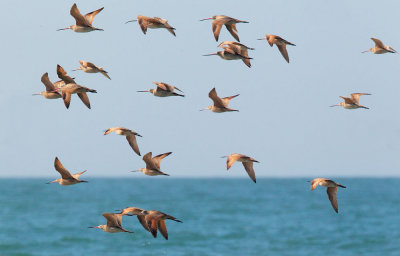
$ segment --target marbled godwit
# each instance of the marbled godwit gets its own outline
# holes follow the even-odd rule
[[[214,104],[213,105],[201,110],[211,110],[212,112],[219,113],[236,111],[240,111],[239,110],[235,110],[230,108],[228,108],[228,103],[229,105],[230,100],[240,95],[238,94],[233,96],[227,97],[221,99],[217,94],[215,88],[213,88],[209,93],[209,98],[211,98],[212,99]]]
[[[160,82],[152,82],[157,85],[157,88],[155,89],[151,89],[144,91],[136,91],[139,92],[149,92],[153,94],[155,96],[159,97],[178,96],[184,97],[184,95],[180,94],[174,92],[174,89],[179,90],[177,91],[183,92],[178,88],[173,86],[166,83]]]
[[[345,101],[338,104],[336,104],[329,107],[340,106],[341,106],[346,109],[354,109],[361,108],[370,109],[367,107],[363,106],[359,104],[359,100],[360,96],[365,95],[372,95],[368,93],[352,93],[350,96],[350,98],[341,96],[339,96],[345,100]]]
[[[238,161],[242,162],[242,163],[250,178],[256,183],[256,178],[255,173],[253,167],[253,162],[255,162],[259,163],[258,161],[252,158],[242,154],[234,153],[232,155],[222,157],[227,157],[227,170],[231,169],[230,168],[234,163],[234,162]]]
[[[80,13],[78,9],[76,4],[74,2],[74,4],[71,8],[70,13],[74,18],[76,21],[76,25],[72,25],[66,28],[58,29],[58,31],[61,30],[65,30],[70,29],[74,31],[75,32],[80,32],[80,33],[93,31],[94,30],[99,30],[103,31],[103,29],[96,28],[92,26],[92,23],[95,16],[105,8],[103,7],[95,11],[88,13],[84,16]]]
[[[146,168],[142,168],[138,170],[131,172],[142,172],[146,175],[151,176],[164,175],[169,176],[169,174],[167,174],[161,171],[160,168],[161,160],[172,153],[173,152],[169,152],[162,154],[160,154],[152,158],[152,152],[148,152],[148,153],[144,155],[143,159],[146,164]]]
[[[364,51],[361,53],[369,52],[369,51],[375,54],[382,54],[390,52],[391,53],[398,53],[394,49],[389,46],[384,45],[380,40],[375,38],[371,38],[371,40],[373,40],[375,44],[375,46],[374,47],[369,49],[369,50]]]
[[[112,132],[115,132],[116,134],[126,136],[126,138],[129,144],[136,154],[140,156],[140,152],[136,141],[136,136],[142,137],[141,135],[133,131],[123,127],[114,127],[107,129],[104,134],[105,135],[106,135]]]
[[[131,22],[135,22],[137,21],[141,28],[141,29],[145,35],[146,33],[148,28],[154,29],[163,28],[167,29],[169,32],[175,36],[176,36],[175,31],[174,33],[175,28],[171,27],[168,23],[168,20],[157,17],[152,18],[150,17],[138,15],[137,18],[137,20],[132,20],[125,22],[127,23]]]
[[[216,52],[217,53],[202,55],[204,56],[208,56],[217,55],[223,59],[228,60],[236,60],[240,59],[250,68],[251,66],[250,59],[253,59],[248,56],[248,53],[247,48],[240,46],[232,44],[230,44],[227,46],[221,46],[221,44],[220,43],[220,47],[224,49],[224,51],[220,51]]]
[[[87,73],[97,73],[99,72],[109,79],[111,80],[111,79],[108,74],[109,73],[102,68],[103,67],[98,67],[92,63],[91,62],[83,61],[79,61],[79,62],[81,66],[77,69],[76,69],[72,71],[82,70]]]
[[[140,222],[145,229],[151,232],[154,238],[158,237],[157,236],[157,228],[166,240],[168,240],[168,235],[167,228],[165,222],[167,219],[182,223],[183,222],[170,215],[164,213],[160,211],[150,210],[149,211],[134,207],[129,207],[122,210],[121,215],[137,215]]]
[[[251,48],[247,46],[237,42],[229,41],[225,41],[218,45],[218,47],[223,48],[223,49],[228,51],[228,53],[232,51],[240,56],[239,58],[249,67],[251,67],[250,59],[248,55],[248,50],[256,50],[253,48]],[[241,57],[242,55],[243,57],[243,58]]]
[[[324,178],[316,178],[311,181],[311,190],[314,190],[318,185],[322,186],[327,187],[327,193],[330,201],[334,210],[338,213],[337,191],[337,187],[347,188],[346,187],[331,180]]]
[[[90,109],[90,102],[88,97],[86,93],[87,92],[97,93],[97,91],[83,86],[77,85],[73,79],[67,75],[66,71],[59,65],[57,65],[57,74],[59,78],[63,80],[66,84],[66,85],[61,88],[62,93],[62,97],[64,101],[64,103],[67,109],[69,108],[71,98],[71,94],[72,94],[76,93],[85,105]]]
[[[126,232],[131,233],[135,233],[127,230],[122,227],[121,222],[122,218],[122,214],[114,213],[103,213],[104,218],[106,218],[107,222],[107,224],[106,225],[102,225],[91,227],[88,228],[97,228],[101,229],[105,232],[112,233]]]
[[[32,94],[35,95],[43,95],[45,98],[50,99],[54,99],[61,98],[62,96],[57,90],[51,81],[49,79],[48,74],[47,72],[43,74],[41,78],[41,82],[45,85],[46,89],[46,91],[43,91],[38,94]]]
[[[289,58],[288,53],[286,48],[286,44],[287,45],[297,46],[295,44],[291,43],[280,37],[275,35],[266,34],[266,37],[257,40],[267,40],[269,44],[272,47],[274,43],[278,48],[282,55],[289,64]]]
[[[240,42],[237,32],[236,23],[248,23],[250,22],[240,20],[223,15],[217,15],[209,18],[203,19],[199,21],[201,21],[213,19],[212,25],[212,29],[214,34],[215,40],[218,41],[220,31],[223,25],[225,25],[225,26],[230,33],[236,40]]]
[[[69,171],[63,166],[57,157],[56,157],[54,162],[55,170],[61,174],[61,178],[47,183],[48,184],[57,182],[61,185],[71,185],[83,182],[88,182],[84,180],[79,180],[80,175],[87,171],[84,171],[71,175]]]

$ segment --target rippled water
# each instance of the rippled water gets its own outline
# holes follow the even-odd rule
[[[261,179],[255,184],[249,179],[176,179],[169,177],[151,177],[138,179],[89,179],[89,183],[78,184],[73,186],[46,185],[47,179],[0,179],[0,220],[0,255],[298,255],[400,255],[400,179],[334,179],[347,187],[338,191],[339,214],[334,213],[323,187],[310,192],[308,179]],[[88,229],[88,227],[106,223],[101,213],[120,209],[128,206],[136,206],[146,209],[160,210],[181,219],[183,223],[167,221],[169,241],[160,236],[155,239],[142,228],[135,217],[124,217],[122,223],[125,228],[136,232],[132,234],[123,233],[109,234],[97,229]]]

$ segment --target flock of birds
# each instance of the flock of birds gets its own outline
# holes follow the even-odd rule
[[[107,221],[106,225],[93,226],[89,228],[98,228],[110,233],[126,232],[133,233],[121,227],[122,216],[131,216],[136,215],[143,228],[156,238],[158,229],[164,238],[168,240],[168,235],[165,220],[181,221],[172,216],[156,210],[145,210],[135,207],[128,207],[116,213],[102,213]],[[242,60],[246,66],[251,67],[250,58],[247,50],[255,50],[240,43],[236,23],[249,23],[223,15],[217,15],[200,21],[212,20],[212,29],[216,41],[218,41],[221,29],[223,25],[238,42],[230,41],[225,41],[218,45],[224,50],[208,55],[216,55],[226,60]],[[48,99],[55,99],[62,98],[66,107],[69,108],[72,94],[76,94],[89,109],[91,108],[87,92],[96,93],[96,90],[79,85],[67,73],[61,66],[57,64],[57,75],[61,80],[53,83],[49,80],[48,73],[44,73],[41,79],[47,90],[35,95],[41,95]],[[58,30],[65,30],[70,29],[78,33],[103,30],[92,25],[95,16],[102,11],[104,7],[82,16],[75,3],[69,13],[74,17],[76,24]],[[145,35],[148,29],[164,28],[176,37],[175,28],[168,24],[168,20],[156,17],[153,18],[139,15],[136,20],[131,20],[125,23],[137,22]],[[142,157],[147,167],[135,171],[151,176],[164,175],[170,175],[161,171],[161,160],[173,152],[168,152],[152,157],[152,152],[149,152]],[[311,191],[319,185],[327,188],[328,197],[334,210],[338,213],[337,191],[338,187],[347,188],[342,185],[326,178],[316,178],[311,181]],[[214,87],[209,93],[209,97],[214,104],[204,109],[217,113],[239,111],[228,107],[229,102],[238,95],[220,98]],[[54,164],[56,170],[62,177],[49,183],[58,183],[62,185],[71,185],[88,181],[78,179],[85,171],[71,175],[56,156]],[[253,166],[254,162],[259,163],[253,158],[242,154],[234,153],[227,156],[226,166],[228,171],[236,161],[241,161],[250,178],[256,183],[256,177]],[[141,156],[135,136],[143,137],[134,131],[123,127],[113,127],[106,130],[104,136],[113,132],[119,135],[125,136],[130,146],[137,155]],[[185,96],[174,91],[183,92],[174,86],[160,82],[153,82],[157,88],[137,92],[149,92],[158,97],[181,96]],[[289,63],[289,57],[286,47],[288,45],[294,46],[296,45],[276,35],[266,34],[265,38],[257,40],[266,40],[271,47],[275,44],[286,61]],[[339,96],[345,101],[332,106],[341,106],[346,109],[369,108],[359,104],[360,95],[371,95],[367,93],[352,93],[350,97]],[[74,71],[81,70],[87,73],[100,73],[111,80],[106,70],[86,61],[80,61],[80,67]],[[371,52],[375,54],[396,53],[395,49],[385,45],[379,40],[375,38],[370,38],[376,43],[374,47],[364,52]]]

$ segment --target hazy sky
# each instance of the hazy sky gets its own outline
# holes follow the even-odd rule
[[[0,17],[2,29],[0,69],[3,75],[0,90],[0,112],[2,118],[0,176],[58,176],[52,164],[56,155],[69,171],[88,170],[86,176],[118,176],[143,177],[143,174],[128,172],[144,167],[144,162],[132,151],[124,137],[113,134],[103,136],[105,129],[115,126],[130,128],[142,135],[138,142],[142,155],[152,150],[153,155],[173,151],[162,163],[162,170],[172,176],[199,176],[248,177],[241,164],[237,163],[227,173],[224,159],[219,157],[235,152],[246,154],[261,162],[255,165],[256,176],[321,176],[325,177],[355,175],[378,176],[399,175],[400,151],[399,64],[399,54],[376,55],[362,52],[374,46],[371,37],[378,38],[395,49],[400,50],[400,35],[395,25],[399,23],[398,13],[400,1],[381,1],[378,6],[375,1],[208,1],[77,1],[78,8],[84,14],[104,6],[104,10],[94,19],[94,26],[105,30],[86,33],[75,33],[70,30],[55,31],[75,23],[69,11],[75,1],[4,1]],[[241,42],[257,49],[248,53],[253,59],[251,68],[247,68],[241,61],[225,61],[216,56],[202,57],[218,50],[211,28],[211,21],[198,21],[218,14],[222,14],[250,22],[237,25]],[[81,85],[98,90],[98,94],[89,94],[92,110],[87,109],[76,95],[72,96],[70,108],[66,109],[61,99],[52,100],[30,95],[45,90],[39,78],[47,71],[52,82],[57,81],[56,68],[58,63]],[[140,15],[165,17],[176,30],[176,38],[165,30],[148,30],[147,35],[143,34],[137,23],[123,23]],[[214,86],[220,96],[241,95],[230,102],[230,106],[241,112],[217,114],[198,110],[212,104],[207,94]],[[153,81],[170,83],[184,91],[186,97],[157,98],[148,93],[135,92],[154,87]],[[287,46],[291,62],[287,64],[275,46],[271,48],[265,41],[257,41],[267,33],[276,34],[298,46]],[[353,92],[367,92],[373,95],[361,97],[360,103],[371,108],[352,110],[328,106],[341,102],[340,95],[346,96]],[[90,61],[108,71],[111,81],[101,75],[70,71],[79,67],[79,60]],[[224,27],[220,35],[220,42],[234,39]]]

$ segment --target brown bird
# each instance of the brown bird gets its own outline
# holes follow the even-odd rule
[[[249,67],[251,67],[250,59],[248,55],[248,50],[254,50],[254,49],[240,43],[231,41],[225,41],[218,45],[218,47],[222,48],[228,52],[232,52],[236,55],[239,55],[239,58]]]
[[[95,16],[105,8],[103,7],[95,11],[88,13],[84,16],[82,15],[77,7],[76,3],[74,3],[74,4],[71,8],[70,12],[71,16],[73,16],[76,21],[76,25],[72,25],[66,28],[58,29],[58,31],[61,30],[65,30],[70,29],[74,31],[75,32],[83,33],[84,32],[89,32],[95,30],[99,30],[103,31],[103,29],[96,28],[92,26],[92,23]]]
[[[266,37],[257,40],[267,40],[269,44],[272,47],[274,43],[278,48],[282,55],[289,64],[289,58],[288,53],[286,48],[286,44],[287,45],[297,46],[295,44],[291,43],[280,37],[275,35],[266,34]]]
[[[183,222],[170,215],[164,213],[160,211],[150,210],[149,211],[134,207],[129,207],[122,210],[121,215],[137,215],[140,222],[145,229],[151,232],[154,238],[158,237],[157,236],[157,228],[166,240],[168,240],[168,233],[167,228],[165,222],[167,219],[182,223]]]
[[[151,89],[144,91],[136,91],[139,92],[149,92],[153,94],[155,96],[160,97],[179,96],[184,97],[184,95],[180,94],[174,92],[174,89],[179,90],[177,91],[183,92],[178,88],[173,86],[166,83],[160,82],[152,82],[157,85],[157,88],[155,89]]]
[[[330,201],[334,210],[338,213],[337,191],[337,187],[347,188],[346,187],[331,180],[324,178],[316,178],[311,181],[311,190],[314,190],[318,185],[322,186],[327,187],[327,193]]]
[[[217,15],[209,18],[203,19],[199,21],[201,21],[213,19],[212,25],[212,29],[214,34],[215,40],[218,41],[219,36],[222,26],[225,25],[225,26],[230,33],[236,40],[240,42],[237,32],[236,23],[248,23],[250,22],[240,20],[223,15]]]
[[[105,76],[107,78],[111,80],[111,79],[108,74],[109,73],[102,68],[103,67],[98,67],[92,63],[91,62],[83,61],[79,61],[79,62],[81,66],[73,71],[82,70],[87,73],[99,73],[99,72]]]
[[[107,129],[104,134],[105,135],[106,135],[112,132],[115,132],[116,134],[126,136],[126,138],[129,144],[136,154],[140,156],[141,155],[136,141],[136,136],[142,137],[141,135],[133,131],[123,127],[114,127]]]
[[[390,52],[391,53],[396,53],[398,52],[389,46],[384,45],[380,40],[375,38],[371,38],[371,40],[373,40],[375,44],[375,46],[374,47],[369,49],[369,50],[364,51],[361,53],[369,52],[369,51],[375,54],[382,54]]]
[[[350,98],[341,96],[340,97],[346,101],[330,106],[331,107],[337,106],[341,106],[346,109],[354,109],[361,108],[370,109],[367,107],[363,106],[359,104],[359,100],[360,96],[365,95],[372,95],[368,93],[352,93],[350,96]]]
[[[227,60],[236,60],[240,59],[250,68],[251,66],[250,59],[253,59],[248,56],[248,53],[247,48],[232,44],[230,44],[227,46],[221,46],[221,44],[220,43],[220,47],[224,49],[224,51],[219,51],[215,53],[203,55],[204,56],[208,56],[217,55],[221,58]]]
[[[114,213],[103,213],[104,218],[106,218],[107,222],[107,224],[106,225],[102,225],[91,227],[88,228],[97,228],[101,229],[106,232],[111,233],[116,233],[123,232],[134,233],[134,232],[124,229],[121,224],[122,218],[122,214]]]
[[[201,110],[201,111],[206,110],[210,110],[215,113],[221,113],[225,112],[240,111],[238,110],[232,109],[228,107],[230,100],[240,95],[238,94],[233,96],[222,98],[218,97],[218,96],[216,91],[214,87],[209,93],[209,98],[211,98],[212,99],[214,104],[213,105]]]
[[[227,170],[229,170],[232,165],[237,161],[243,162],[242,163],[250,178],[256,183],[256,178],[255,173],[253,167],[253,162],[255,162],[259,163],[258,161],[252,158],[242,154],[234,153],[227,156],[223,156],[223,158],[227,157]]]
[[[175,32],[173,31],[176,29],[168,24],[168,20],[157,17],[152,18],[150,17],[138,15],[137,18],[137,20],[131,20],[126,22],[125,24],[131,22],[135,22],[137,21],[141,28],[141,29],[145,35],[146,33],[148,28],[154,29],[163,28],[167,29],[169,32],[175,36],[176,36]]]
[[[69,171],[63,166],[57,157],[56,157],[54,162],[54,166],[57,172],[58,172],[61,174],[61,178],[59,179],[57,179],[51,182],[45,183],[48,184],[57,182],[61,185],[71,185],[83,182],[89,182],[84,180],[79,180],[79,178],[85,171],[71,175]]]
[[[89,99],[86,93],[87,92],[97,93],[97,91],[83,86],[77,85],[73,79],[67,75],[66,71],[59,65],[57,65],[57,74],[59,78],[63,80],[66,84],[66,85],[61,88],[62,93],[62,97],[64,101],[64,103],[67,109],[69,108],[71,98],[71,94],[72,94],[76,93],[82,101],[89,109],[91,108]]]
[[[164,175],[169,176],[169,174],[167,174],[161,171],[160,168],[161,160],[172,153],[173,152],[169,152],[162,154],[160,154],[152,158],[152,152],[148,152],[148,153],[144,155],[143,159],[146,164],[146,168],[142,168],[138,170],[131,172],[142,172],[146,175],[151,176]]]
[[[38,94],[32,94],[35,95],[43,95],[45,98],[50,99],[54,99],[61,98],[62,96],[52,82],[49,79],[48,74],[47,72],[43,74],[41,78],[41,82],[45,85],[46,89],[46,91],[43,91]]]

